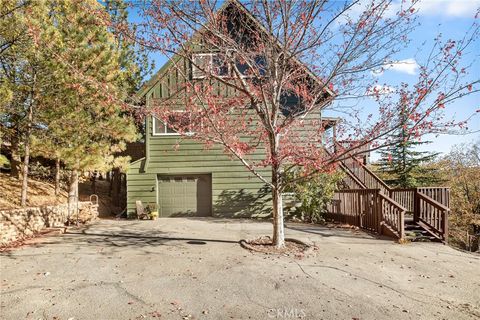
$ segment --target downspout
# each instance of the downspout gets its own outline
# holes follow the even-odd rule
[[[148,169],[150,158],[149,153],[149,148],[151,133],[151,122],[152,118],[151,115],[147,115],[145,119],[145,149],[145,163],[142,171],[144,173],[148,171]],[[150,100],[153,94],[149,94],[151,95],[148,95],[146,100],[147,108],[148,110],[150,107]]]

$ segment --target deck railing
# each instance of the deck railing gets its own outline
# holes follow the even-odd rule
[[[375,189],[348,189],[335,192],[334,197],[331,202],[327,207],[328,213],[328,217],[336,221],[353,225],[376,232],[380,232],[380,219],[378,213],[377,198],[379,190]]]
[[[379,195],[380,201],[379,200],[380,209],[382,217],[382,223],[394,233],[399,239],[403,239],[405,235],[405,217],[406,209],[398,203],[389,197],[384,195],[380,193]]]
[[[404,238],[404,217],[406,209],[396,202],[387,196],[382,194],[379,189],[350,189],[348,190],[342,190],[335,192],[333,200],[327,207],[328,212],[327,217],[336,221],[353,225],[381,234],[384,227],[391,231],[394,235],[400,239]]]
[[[415,221],[422,223],[428,228],[430,232],[436,234],[439,238],[445,242],[449,241],[448,240],[448,216],[450,211],[449,207],[448,207],[426,195],[420,192],[416,192],[415,215]]]
[[[410,189],[391,189],[390,192],[390,197],[399,204],[407,210],[407,212],[414,212],[414,208],[415,198],[416,189],[408,188]]]
[[[400,223],[400,219],[404,219],[405,213],[413,213],[414,222],[418,223],[422,222],[429,232],[446,242],[448,237],[448,218],[450,202],[449,197],[450,193],[448,188],[442,187],[427,187],[403,189],[397,189],[391,188],[365,165],[355,157],[351,157],[340,161],[340,166],[347,175],[343,180],[345,187],[358,193],[358,190],[378,190],[381,195],[380,200],[378,200],[381,204],[377,210],[378,214],[385,222],[385,226],[391,229],[398,237],[403,238],[404,234],[404,222]],[[342,199],[336,199],[336,201],[341,201],[352,202],[355,195],[349,195]],[[347,213],[343,211],[335,215],[341,219],[341,214],[347,214],[352,217],[351,211]],[[359,213],[358,219],[365,219],[368,217]],[[346,210],[350,203],[345,204],[339,204]],[[363,227],[360,221],[354,224]],[[343,147],[339,144],[337,144],[338,149]],[[348,191],[343,189],[341,192]]]
[[[386,195],[389,195],[390,189],[388,185],[384,182],[362,163],[354,158],[350,158],[343,161],[344,166],[368,189],[380,189],[381,192]]]

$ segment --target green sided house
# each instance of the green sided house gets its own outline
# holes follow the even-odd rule
[[[131,163],[127,173],[127,209],[129,214],[136,212],[136,202],[141,201],[143,205],[156,204],[161,217],[193,216],[235,217],[269,216],[271,212],[270,190],[238,160],[233,160],[224,151],[223,146],[217,145],[207,149],[200,143],[184,135],[179,134],[154,116],[162,107],[175,106],[168,111],[181,111],[186,108],[189,97],[185,84],[197,83],[202,87],[208,80],[203,71],[215,73],[216,78],[232,77],[224,59],[225,54],[205,47],[203,39],[196,34],[187,45],[194,43],[191,56],[175,56],[164,65],[155,76],[140,89],[138,95],[153,112],[145,119],[145,157]],[[361,227],[377,233],[390,235],[399,239],[422,239],[427,238],[447,242],[448,236],[449,188],[431,187],[404,189],[391,188],[367,167],[369,146],[362,144],[363,156],[353,156],[340,161],[338,167],[346,174],[327,210],[327,218]],[[260,23],[236,0],[228,0],[217,12],[227,15],[223,21],[227,21],[226,29],[232,38],[251,43],[247,30],[264,30]],[[333,134],[334,148],[342,149],[355,141],[336,141],[335,128],[338,119],[323,118],[320,111],[301,115],[302,101],[285,91],[281,112],[286,115],[302,116],[302,121],[305,125],[300,134],[311,132],[308,121],[320,122],[325,130],[324,134]],[[207,82],[210,91],[214,89],[219,99],[235,97],[237,93],[223,81]],[[305,71],[304,79],[313,84],[323,83],[297,60],[291,63],[298,70]],[[260,52],[254,57],[261,78],[261,69],[266,59]],[[328,102],[334,95],[327,89],[322,89],[321,105]],[[234,60],[237,78],[250,75],[243,73],[241,63]],[[258,148],[253,160],[262,160],[266,156]],[[238,21],[248,24],[243,30],[239,28]],[[269,178],[269,169],[262,172],[264,178]]]
[[[205,149],[203,144],[180,135],[154,116],[147,116],[145,122],[145,157],[131,163],[127,172],[127,210],[130,215],[136,211],[136,201],[141,201],[144,206],[156,203],[160,217],[194,216],[243,217],[264,216],[270,214],[270,192],[262,182],[245,168],[239,160],[232,160],[220,145]],[[147,107],[155,105],[161,107],[162,101],[175,99],[183,94],[182,87],[186,81],[202,81],[202,73],[185,58],[173,57],[139,90],[138,97],[144,100]],[[237,1],[228,1],[219,10],[227,14],[244,15],[249,19],[255,20]],[[215,65],[221,59],[216,59],[216,53],[200,51],[190,59],[202,63],[213,64],[212,69],[216,70]],[[232,89],[220,83],[216,83],[216,88],[227,97],[233,94]],[[189,79],[180,76],[179,65],[183,68],[181,74],[189,75]],[[286,99],[287,108],[289,103],[299,103],[294,99]],[[319,120],[321,115],[317,113],[311,116]],[[267,178],[270,172],[267,170],[263,172]],[[259,151],[258,157],[263,159],[263,154]]]

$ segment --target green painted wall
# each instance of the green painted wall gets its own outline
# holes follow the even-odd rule
[[[131,164],[127,172],[127,203],[129,212],[135,212],[135,201],[140,200],[145,204],[157,202],[156,187],[156,180],[158,175],[193,174],[212,174],[212,204],[214,216],[236,217],[257,216],[269,215],[270,195],[263,182],[248,171],[240,161],[230,159],[219,146],[206,151],[201,143],[188,139],[181,138],[177,136],[153,136],[151,132],[152,121],[149,117],[147,125],[147,141],[149,162],[143,159]],[[263,174],[267,177],[271,176],[268,170],[263,170]],[[176,151],[173,146],[179,142],[179,147]],[[262,154],[258,154],[258,158],[262,158]]]

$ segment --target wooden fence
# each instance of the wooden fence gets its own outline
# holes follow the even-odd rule
[[[336,192],[333,199],[327,209],[329,218],[339,222],[345,223],[361,227],[375,232],[379,232],[380,218],[378,214],[378,207],[376,206],[378,193],[378,189],[350,189]]]
[[[450,207],[450,189],[445,187],[421,187],[416,189],[418,192],[431,198],[446,207]]]

